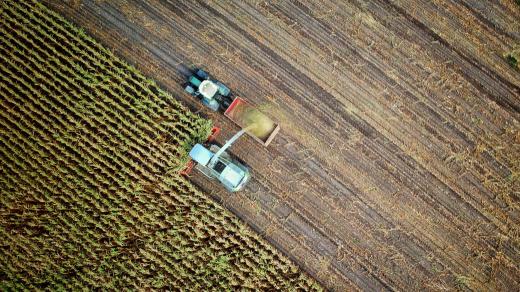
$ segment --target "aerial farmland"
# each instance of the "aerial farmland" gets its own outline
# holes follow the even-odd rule
[[[81,289],[252,290],[411,291],[473,290],[480,291],[515,291],[520,289],[520,11],[519,1],[336,1],[141,1],[137,0],[29,1],[0,0],[0,192],[0,289]],[[193,144],[205,145],[215,126],[221,131],[214,142],[224,146],[242,127],[221,112],[212,110],[183,87],[195,68],[200,68],[273,120],[280,128],[265,145],[244,134],[227,150],[233,159],[247,167],[251,179],[236,193],[195,168],[188,173]]]

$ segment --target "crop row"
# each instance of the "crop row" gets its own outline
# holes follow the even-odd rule
[[[52,11],[33,1],[5,1],[1,3],[0,32],[0,229],[0,287],[14,290],[108,288],[160,288],[231,289],[241,287],[279,289],[320,287],[229,213],[177,174],[188,162],[187,147],[202,140],[208,135],[211,123],[193,114],[155,84]]]

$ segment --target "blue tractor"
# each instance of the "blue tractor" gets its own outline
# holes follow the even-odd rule
[[[231,92],[227,86],[216,80],[210,78],[209,74],[201,69],[195,69],[195,73],[188,77],[188,82],[184,86],[185,91],[190,94],[201,99],[202,103],[214,111],[225,111],[230,106],[234,99]]]

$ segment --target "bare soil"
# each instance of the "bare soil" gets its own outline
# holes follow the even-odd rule
[[[508,64],[505,55],[520,46],[520,6],[511,1],[415,1],[238,1],[51,1],[47,4],[63,14],[171,92],[192,109],[213,120],[224,129],[218,141],[223,142],[239,129],[221,114],[211,113],[194,98],[184,93],[181,86],[190,67],[202,66],[238,94],[259,107],[281,125],[282,130],[267,149],[247,136],[233,147],[232,152],[252,167],[254,177],[245,191],[233,195],[196,173],[192,180],[247,223],[331,290],[408,290],[427,289],[520,290],[520,193],[520,72]]]

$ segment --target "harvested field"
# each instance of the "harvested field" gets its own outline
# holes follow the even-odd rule
[[[487,3],[472,0],[456,1],[176,1],[91,1],[46,2],[83,27],[169,90],[178,94],[186,104],[213,119],[230,135],[238,129],[224,117],[209,112],[181,89],[188,66],[202,66],[240,95],[258,105],[281,123],[282,131],[266,150],[250,139],[242,139],[232,150],[252,167],[254,178],[246,191],[232,196],[199,175],[191,178],[331,290],[441,290],[445,289],[518,290],[520,275],[519,181],[520,165],[520,81],[519,72],[508,64],[505,56],[520,45],[520,8],[514,1],[504,0]]]
[[[288,290],[294,289],[319,290],[320,286],[235,217],[178,174],[188,161],[186,148],[207,138],[212,123],[194,114],[150,80],[53,12],[33,1],[4,1],[0,9],[0,290],[28,290],[137,289],[158,288],[172,290],[182,287],[197,290],[234,290],[239,289]]]

